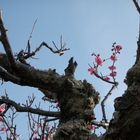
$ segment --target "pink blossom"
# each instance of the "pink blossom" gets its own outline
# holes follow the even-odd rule
[[[96,129],[96,126],[95,125],[91,125],[91,129],[94,130]]]
[[[99,54],[98,54],[95,59],[95,61],[97,64],[98,65],[102,66],[103,61]]]
[[[120,45],[116,45],[115,49],[118,54],[122,48],[122,46]]]
[[[7,128],[6,127],[2,127],[1,129],[0,127],[0,131],[4,131],[3,132],[7,131]]]
[[[3,113],[6,109],[6,104],[4,103],[0,105],[0,113]]]
[[[115,77],[117,74],[117,72],[113,71],[115,72],[110,73],[111,78],[112,77]]]
[[[105,75],[104,80],[109,81],[110,79],[107,75],[106,77]]]
[[[117,59],[116,55],[114,54],[112,54],[110,58],[112,61],[116,61]]]
[[[87,129],[94,130],[96,129],[95,125],[90,125],[90,123],[87,127],[89,128]]]
[[[112,65],[113,66],[109,66],[108,68],[113,71],[114,69],[115,71],[116,67]]]
[[[97,69],[98,68],[92,67],[91,67],[87,70],[91,73],[89,74],[92,74],[96,73]]]

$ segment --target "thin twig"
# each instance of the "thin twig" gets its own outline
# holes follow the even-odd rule
[[[140,28],[139,30],[139,37],[137,43],[137,51],[135,64],[137,64],[140,58]]]
[[[42,133],[41,138],[41,140],[45,139],[44,138],[45,134],[45,129],[47,121],[46,122],[47,118],[46,116],[43,123]]]
[[[33,132],[33,128],[31,122],[30,113],[28,111],[28,119],[30,130]],[[31,133],[30,139],[28,140],[32,140],[32,138],[34,134],[34,133]]]
[[[116,85],[112,85],[111,89],[109,91],[102,101],[101,104],[102,112],[103,116],[102,120],[106,122],[104,123],[108,123],[108,122],[106,118],[105,107],[105,102],[112,93],[113,89],[117,86]]]
[[[42,47],[44,47],[48,48],[51,52],[55,54],[59,54],[60,56],[64,54],[64,52],[70,50],[69,48],[64,48],[64,45],[59,48],[61,49],[58,48],[54,42],[53,43],[53,44],[56,49],[56,50],[49,46],[46,42],[42,42],[39,46],[40,47],[37,47],[34,51],[30,52],[31,51],[25,52],[22,50],[16,55],[17,57],[16,61],[17,60],[19,60],[21,62],[26,64],[26,61],[25,60],[29,58],[31,58],[36,55],[37,51],[38,53]],[[30,42],[28,42],[28,46],[30,49]]]
[[[35,28],[35,26],[37,22],[38,19],[36,19],[33,25],[30,35],[28,40],[30,40],[32,37],[33,32]]]
[[[30,41],[32,37],[33,32],[35,28],[35,26],[37,22],[38,19],[36,19],[34,23],[31,31],[29,37],[26,49],[25,48],[25,53],[26,51],[29,52],[30,52],[30,44],[29,46],[30,42]],[[29,51],[27,51],[27,50],[28,50]]]
[[[13,75],[10,73],[5,69],[1,66],[0,67],[0,76],[5,78],[3,79],[6,81],[8,81],[9,80],[13,82],[14,83],[15,83],[19,84],[21,80],[20,79],[20,78],[14,75]]]
[[[13,138],[13,140],[16,140],[16,138],[14,134],[6,121],[4,117],[5,116],[2,116],[3,120],[11,134],[12,134]]]

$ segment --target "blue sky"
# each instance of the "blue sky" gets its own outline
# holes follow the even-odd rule
[[[3,12],[3,17],[5,25],[8,30],[8,34],[11,45],[14,53],[21,50],[21,49],[26,47],[27,41],[33,25],[34,21],[38,19],[32,38],[32,49],[33,49],[40,45],[41,42],[44,41],[51,45],[51,41],[54,41],[59,44],[59,41],[61,34],[68,47],[71,51],[66,52],[64,56],[61,57],[53,54],[44,48],[37,54],[37,60],[31,60],[30,63],[34,66],[41,69],[56,68],[58,73],[63,74],[66,67],[69,59],[73,56],[78,63],[78,67],[76,71],[75,77],[80,80],[87,79],[100,93],[101,98],[105,96],[110,87],[111,86],[90,75],[87,71],[88,67],[88,63],[92,63],[93,59],[91,56],[91,52],[99,53],[105,58],[109,57],[111,53],[110,49],[113,42],[115,41],[123,46],[123,50],[116,65],[118,70],[117,80],[120,84],[113,94],[107,102],[107,112],[108,118],[112,118],[113,106],[113,101],[116,96],[121,96],[126,88],[125,84],[122,83],[124,79],[127,71],[133,64],[135,60],[136,48],[136,43],[138,35],[138,30],[139,18],[134,6],[132,0],[116,0],[118,1],[110,0],[58,0],[43,0],[39,1],[27,0],[22,1],[16,0],[9,1],[7,0],[0,0],[0,8]],[[4,83],[0,88],[3,93],[5,88],[9,94],[10,98],[11,98],[17,101],[23,101],[34,92],[38,99],[42,97],[42,96],[38,90],[33,88],[23,87],[14,85],[10,83]],[[95,110],[97,115],[96,116],[100,121],[101,117],[100,104]],[[24,133],[23,134],[23,139],[26,139]],[[0,50],[3,51],[1,44]],[[103,72],[106,72],[106,69],[103,69]]]

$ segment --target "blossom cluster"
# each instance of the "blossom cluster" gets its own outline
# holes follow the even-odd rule
[[[7,131],[7,127],[4,125],[3,120],[4,122],[3,114],[6,110],[6,104],[4,103],[0,105],[0,123],[1,123],[0,127],[1,125],[0,130],[2,132],[6,132]]]
[[[118,53],[119,55],[122,49],[122,46],[120,45],[116,45],[116,43],[113,43],[111,51],[112,52],[111,56],[107,59],[103,59],[100,54],[97,54],[97,55],[94,53],[91,55],[95,57],[94,59],[93,66],[90,66],[90,68],[88,68],[88,70],[91,75],[93,74],[97,77],[99,78],[99,76],[102,80],[106,81],[110,81],[111,79],[112,78],[113,78],[113,82],[117,74],[115,63],[116,62],[118,58]],[[99,67],[103,66],[103,63],[108,60],[109,60],[111,61],[111,65],[109,66],[108,67],[109,71],[110,69],[110,73],[107,75],[103,75],[105,76],[97,74],[99,73],[98,71]]]
[[[20,135],[19,136],[16,132],[16,125],[14,125],[14,120],[13,120],[15,116],[14,117],[15,113],[13,109],[14,108],[11,108],[12,114],[12,118],[9,114],[8,118],[4,115],[8,109],[7,104],[3,103],[1,104],[0,105],[0,131],[1,133],[5,133],[7,135],[7,139],[12,139],[10,140],[14,139],[18,140]],[[9,120],[10,119],[12,120]]]
[[[55,126],[49,124],[49,122],[46,122],[46,119],[48,118],[43,118],[39,116],[35,117],[30,114],[29,119],[30,123],[29,121],[30,127],[30,139],[35,140],[52,140],[53,136],[55,133],[56,129],[56,125],[53,125]],[[12,119],[11,120],[7,119],[4,115],[7,110],[7,105],[4,103],[0,105],[0,133],[6,134],[7,139],[9,139],[10,137],[11,140],[14,139],[18,140],[20,136],[16,132],[16,127],[13,122],[14,122],[14,117],[15,119],[14,115],[16,114],[16,111],[12,110],[12,108],[10,108],[13,117],[9,117],[11,116],[8,117]]]

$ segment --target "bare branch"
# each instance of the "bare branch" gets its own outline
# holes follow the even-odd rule
[[[7,31],[4,26],[4,24],[2,18],[2,14],[0,10],[0,27],[1,37],[1,41],[4,47],[5,51],[7,55],[7,57],[10,63],[12,69],[15,65],[15,61],[11,47],[9,42],[8,39],[6,32]]]
[[[0,66],[0,77],[4,79],[6,81],[12,81],[13,83],[20,84],[20,78],[17,77],[9,73],[7,70]]]
[[[97,121],[93,120],[92,123],[92,124],[97,126],[98,127],[103,127],[104,129],[108,128],[109,125],[110,124],[102,121]]]
[[[31,49],[30,40],[28,40],[27,47],[25,51],[23,50],[22,50],[16,55],[17,57],[16,61],[17,60],[18,60],[22,63],[27,64],[25,60],[29,58],[31,58],[36,55],[37,51],[38,53],[42,47],[44,47],[48,48],[51,52],[55,54],[59,54],[59,56],[63,55],[65,51],[71,50],[69,48],[65,48],[65,42],[63,45],[62,38],[61,36],[60,41],[61,41],[60,46],[60,50],[56,45],[54,41],[52,41],[52,42],[55,48],[56,49],[54,49],[47,44],[46,42],[42,42],[39,46],[40,47],[38,47],[33,51],[31,53],[31,51],[30,47]]]
[[[40,109],[36,109],[29,107],[24,107],[19,104],[18,105],[15,101],[8,99],[0,99],[0,102],[6,103],[8,105],[13,106],[16,110],[18,112],[29,112],[35,114],[42,115],[43,116],[58,117],[60,116],[60,113],[58,112],[45,111]]]
[[[139,37],[137,43],[138,49],[137,47],[137,52],[135,64],[137,64],[138,60],[139,62],[140,56],[140,22],[139,24]],[[134,0],[133,1],[133,2],[139,14],[140,14],[140,7],[138,3],[138,1]]]
[[[112,91],[116,86],[117,85],[112,85],[111,89],[109,91],[102,101],[101,104],[101,105],[103,116],[102,120],[105,121],[106,124],[108,122],[106,118],[105,107],[105,102],[112,93]]]
[[[137,1],[135,0],[133,0],[135,6],[139,14],[140,14],[140,7]]]
[[[53,118],[49,119],[46,119],[46,122],[55,121],[59,119],[60,118]]]
[[[33,25],[30,35],[28,40],[30,40],[32,37],[33,32],[35,28],[35,26],[37,22],[38,19],[36,19]]]
[[[53,44],[57,51],[58,50],[59,50],[56,45],[54,41],[52,41]]]
[[[22,85],[25,86],[25,85],[33,87],[39,88],[39,90],[42,90],[46,97],[47,95],[49,93],[44,91],[50,91],[49,94],[50,92],[54,93],[58,92],[58,88],[61,83],[62,79],[62,78],[59,74],[54,71],[56,70],[52,70],[50,69],[45,71],[36,69],[35,68],[28,65],[23,64],[18,62],[16,62],[16,72],[11,74],[11,71],[9,71],[10,67],[7,61],[7,56],[4,54],[0,54],[0,67],[1,65],[0,72],[2,72],[0,75],[1,78],[6,81],[10,81],[16,84]],[[39,82],[36,82],[37,81]]]
[[[16,140],[15,136],[11,129],[9,125],[5,119],[6,118],[2,117],[5,124],[13,137],[14,140]]]
[[[104,79],[103,77],[96,73],[93,74],[98,78],[101,79],[101,80],[114,85],[118,85],[118,82],[110,81]]]
[[[23,85],[31,86],[32,87],[36,87],[40,90],[42,91],[46,91],[46,90],[56,94],[58,91],[61,84],[62,76],[61,76],[55,72],[55,70],[42,71],[34,68],[27,64],[25,60],[33,56],[44,46],[54,53],[59,53],[57,54],[62,55],[64,51],[70,50],[66,48],[64,48],[64,46],[62,43],[62,38],[61,36],[61,41],[60,45],[61,45],[60,49],[56,48],[56,50],[50,47],[47,43],[43,42],[40,45],[35,51],[31,52],[24,52],[24,51],[20,53],[20,62],[16,61],[13,55],[11,47],[7,37],[6,30],[3,23],[2,18],[2,16],[0,16],[0,27],[1,37],[1,41],[5,50],[6,54],[0,54],[0,78],[1,78],[5,81],[10,81],[16,84]],[[47,96],[48,92],[42,92],[46,95],[45,96],[50,97],[48,96]],[[28,45],[30,45],[30,43],[28,40]],[[34,25],[33,28],[34,30]],[[31,39],[31,34],[30,37]]]
[[[29,37],[27,44],[27,46],[25,50],[26,53],[26,50],[29,54],[30,52],[30,41],[32,37],[33,32],[35,28],[36,22],[37,24],[37,18],[34,23],[31,31]]]
[[[60,78],[59,74],[52,70],[45,71],[41,71],[30,66],[26,64],[25,65],[16,61],[15,60],[13,56],[12,50],[9,42],[8,39],[4,25],[2,20],[2,16],[0,16],[0,23],[1,41],[2,43],[6,52],[6,54],[0,54],[0,67],[1,65],[0,71],[2,72],[1,77],[3,79],[6,81],[10,81],[17,84],[22,85],[27,85],[32,87],[36,87],[40,89],[47,90],[55,93],[59,89],[57,88],[56,91],[54,87],[60,87],[57,85],[60,84],[60,80],[57,79]],[[48,45],[47,43],[43,42],[41,44],[34,52],[30,53],[26,53],[26,54],[23,52],[24,59],[26,59],[34,55],[35,55],[36,52],[40,50],[40,48],[44,46],[51,50],[53,53],[57,53],[61,55],[62,55],[62,51],[70,50],[66,48],[61,48],[57,50],[55,50],[49,46]],[[54,80],[51,79],[53,78]],[[39,82],[36,82],[37,81]],[[54,85],[55,83],[55,86]]]

